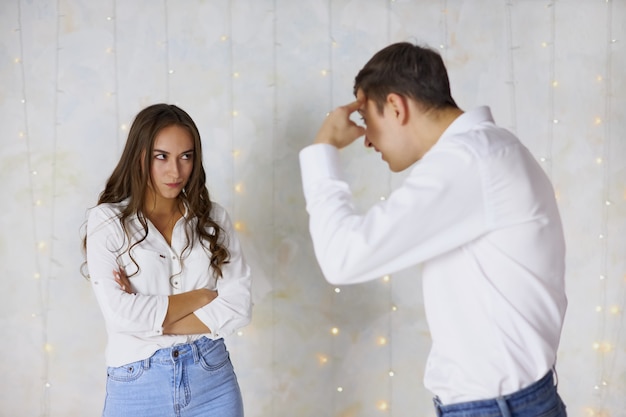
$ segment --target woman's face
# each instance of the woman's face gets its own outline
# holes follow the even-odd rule
[[[152,165],[150,174],[151,178],[151,186],[155,193],[157,199],[176,199],[187,183],[193,169],[194,151],[194,141],[187,129],[177,125],[171,125],[160,130],[155,138],[152,160]]]

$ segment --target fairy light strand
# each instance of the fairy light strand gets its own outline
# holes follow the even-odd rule
[[[613,41],[612,24],[612,2],[606,2],[606,43],[605,74],[604,78],[605,88],[604,115],[604,134],[602,158],[602,210],[601,229],[599,242],[600,246],[600,278],[600,301],[601,310],[600,321],[600,336],[598,341],[602,346],[598,353],[599,367],[594,388],[598,392],[599,404],[598,408],[602,413],[605,409],[605,404],[610,388],[607,384],[611,383],[616,357],[615,350],[610,348],[618,343],[619,337],[615,338],[612,345],[608,337],[607,324],[607,314],[611,314],[611,310],[608,305],[608,287],[611,283],[608,266],[609,234],[608,224],[610,215],[610,197],[611,171],[610,166],[612,110],[611,90],[612,86],[612,45]],[[619,336],[619,326],[617,336]]]
[[[278,47],[278,37],[277,0],[273,0],[273,18],[272,35],[273,39],[272,46],[272,63],[273,85],[273,134],[271,136],[271,143],[272,155],[279,155],[278,148],[276,139],[279,121],[278,116],[278,63],[277,59]],[[272,162],[271,166],[272,174],[272,185],[271,189],[272,195],[272,213],[280,213],[276,204],[277,199],[276,190],[277,177],[276,164]],[[276,363],[276,353],[277,339],[275,331],[271,331],[271,357],[272,363]],[[277,242],[278,233],[276,223],[276,216],[272,215],[270,218],[272,238],[272,242]],[[272,274],[271,278],[272,282],[272,288],[277,288],[276,283],[276,279],[278,270],[276,260],[271,265]],[[271,315],[272,323],[276,323],[276,304],[273,300],[271,303]],[[275,404],[275,395],[271,395],[270,404],[271,415],[277,415]],[[272,387],[276,387],[276,381],[275,372],[271,372]]]
[[[24,52],[24,45],[21,2],[17,0],[17,16],[19,47],[20,58],[15,63],[20,65],[20,71],[21,81],[20,85],[22,98],[20,102],[22,108],[23,118],[23,135],[21,135],[25,143],[26,151],[27,176],[31,202],[31,218],[33,245],[37,245],[39,234],[39,224],[36,209],[38,200],[35,193],[35,187],[34,178],[36,171],[33,166],[31,141],[29,125],[28,99],[26,91],[26,74],[24,64],[25,59]],[[42,345],[43,363],[41,375],[41,385],[42,395],[40,407],[43,416],[49,416],[49,354],[45,347],[48,346],[47,327],[48,327],[47,306],[47,293],[46,284],[42,278],[40,250],[35,250],[35,268],[34,277],[37,281],[37,296],[39,300],[39,312],[32,315],[34,317],[38,317],[41,322],[42,336],[41,341]]]
[[[550,10],[550,32],[549,53],[549,64],[550,86],[548,98],[549,104],[550,120],[548,124],[548,134],[545,155],[545,170],[551,181],[553,176],[552,172],[553,166],[552,160],[554,131],[554,126],[558,121],[555,116],[555,111],[554,88],[553,83],[555,79],[556,69],[555,71],[556,26],[556,7],[555,2],[551,1],[547,6]]]
[[[166,75],[165,79],[166,87],[166,102],[170,102],[170,78],[174,71],[171,66],[170,53],[170,46],[169,21],[168,4],[168,0],[163,0],[164,15],[164,19],[165,53],[165,57]]]
[[[387,379],[388,383],[387,396],[387,400],[382,411],[387,411],[388,415],[393,415],[393,378],[391,377],[393,370],[393,327],[393,312],[391,308],[393,304],[393,283],[391,280],[388,284],[388,300],[390,307],[387,312],[388,316],[387,344],[386,348],[388,353],[388,362],[387,371],[388,375]],[[387,17],[386,22],[387,44],[392,43],[392,10],[393,0],[387,3]],[[389,171],[388,196],[391,192],[392,188],[391,184],[392,174]]]
[[[507,82],[509,85],[509,90],[511,121],[511,129],[513,133],[517,133],[517,120],[516,97],[515,64],[514,66],[514,49],[516,49],[513,45],[512,22],[512,12],[513,4],[511,0],[506,3],[505,11],[506,17],[507,46],[508,62],[508,67],[509,77]]]
[[[115,109],[115,122],[118,151],[121,150],[124,145],[126,139],[119,128],[120,124],[120,109],[119,86],[118,56],[118,29],[116,0],[112,0],[112,14],[111,18],[113,26],[112,32],[113,42],[113,52],[112,50],[114,67],[113,71],[114,81]]]
[[[339,329],[333,326],[330,331],[330,342],[331,378],[333,382],[330,386],[330,414],[335,415],[337,408],[337,395],[341,395],[343,390],[338,379],[338,361],[336,336],[338,335]],[[328,108],[330,112],[334,107],[334,99],[333,94],[334,90],[333,77],[334,79],[333,52],[333,46],[335,42],[333,34],[332,0],[327,0],[328,42],[328,72],[330,73],[328,77]],[[336,310],[336,298],[340,296],[341,291],[333,291],[330,296],[330,305],[331,313],[330,315],[334,321],[337,317]],[[330,289],[330,286],[325,286]]]

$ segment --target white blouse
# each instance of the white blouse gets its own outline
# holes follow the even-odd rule
[[[158,349],[192,341],[204,336],[214,339],[229,335],[250,322],[252,305],[250,269],[244,259],[239,242],[227,213],[219,204],[213,203],[212,219],[223,228],[222,239],[230,254],[230,261],[222,266],[223,277],[216,279],[210,269],[210,253],[195,238],[191,250],[183,251],[187,242],[184,217],[179,220],[174,227],[170,246],[154,225],[148,221],[148,234],[145,240],[128,252],[128,241],[118,219],[124,202],[117,204],[100,204],[89,211],[87,225],[87,266],[93,290],[103,314],[108,334],[108,342],[106,350],[106,362],[108,366],[119,366],[150,357]],[[200,288],[207,288],[219,292],[216,299],[193,313],[213,332],[205,335],[163,335],[162,326],[168,307],[168,296]],[[129,277],[135,295],[124,292],[114,280],[113,271],[120,268],[124,269]],[[132,244],[145,233],[135,214],[129,224]],[[195,217],[190,224],[195,225]]]

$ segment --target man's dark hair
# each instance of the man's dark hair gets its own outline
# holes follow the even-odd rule
[[[402,42],[389,45],[375,54],[359,72],[355,78],[354,89],[355,96],[360,88],[366,97],[376,103],[379,112],[382,113],[384,104],[389,93],[393,93],[413,99],[426,110],[433,108],[438,109],[449,107],[458,108],[450,92],[449,80],[445,66],[439,53],[432,49],[415,45],[407,42]]]

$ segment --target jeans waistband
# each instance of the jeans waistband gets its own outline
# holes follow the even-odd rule
[[[203,337],[195,341],[188,343],[175,345],[171,347],[163,348],[158,350],[150,357],[144,360],[143,361],[143,365],[146,369],[152,364],[165,364],[198,362],[201,356],[208,350],[214,347],[216,344],[223,343],[223,339],[210,339],[206,337]]]
[[[522,389],[511,394],[491,399],[466,402],[446,405],[442,405],[438,398],[434,398],[434,404],[438,417],[446,416],[446,413],[459,412],[480,408],[487,410],[491,408],[495,411],[499,411],[503,417],[509,416],[512,414],[511,410],[521,408],[530,403],[538,401],[545,397],[552,395],[556,392],[556,372],[552,369],[538,381]]]

